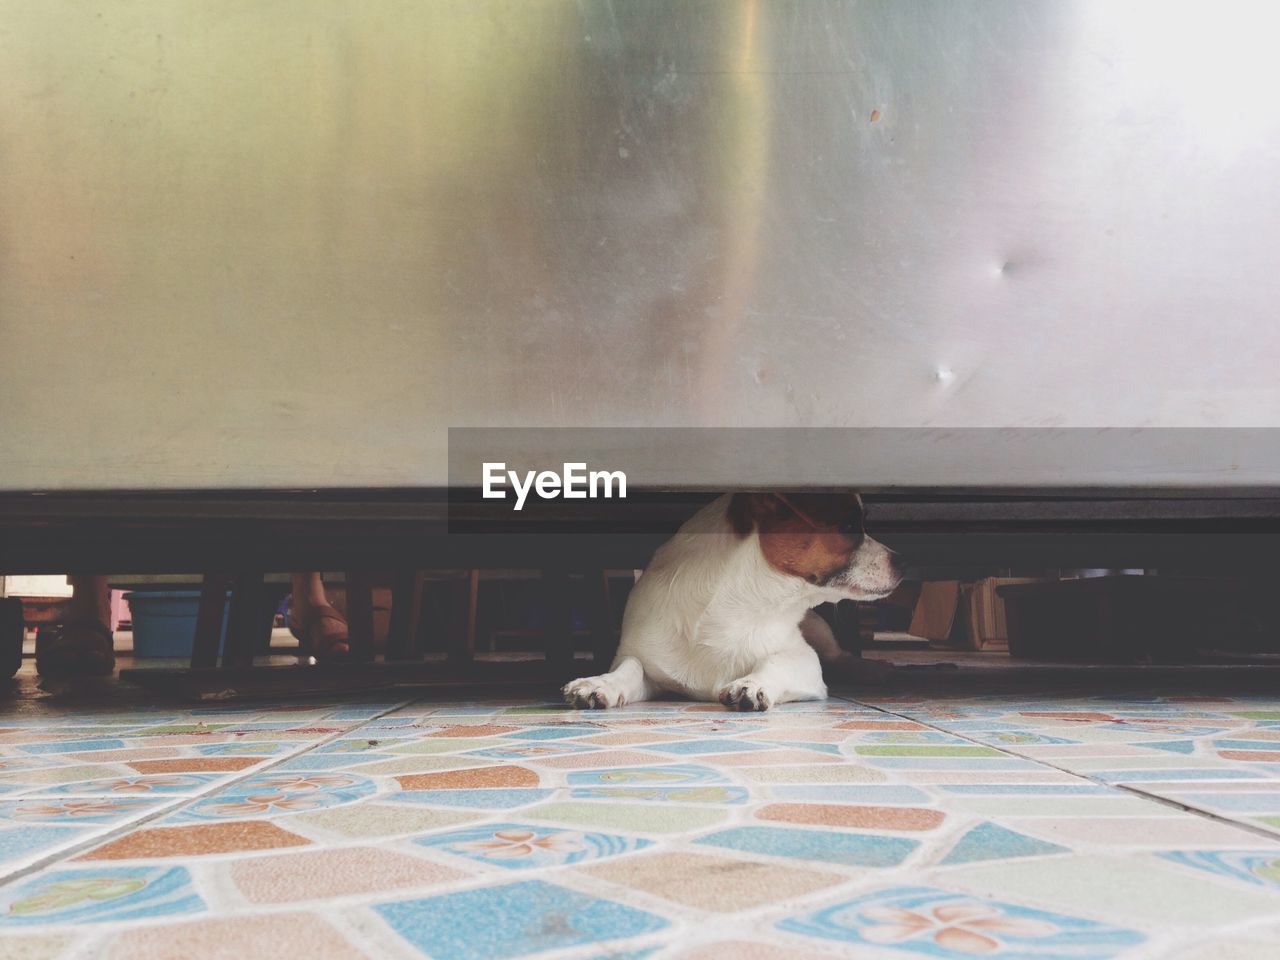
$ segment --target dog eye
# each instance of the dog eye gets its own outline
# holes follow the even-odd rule
[[[861,526],[858,522],[851,520],[847,520],[838,526],[838,531],[843,535],[856,537],[862,534]]]

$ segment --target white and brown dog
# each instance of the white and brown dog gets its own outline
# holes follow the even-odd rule
[[[765,710],[777,703],[826,697],[821,661],[833,659],[841,652],[828,626],[811,608],[826,601],[879,599],[893,591],[901,579],[893,552],[865,534],[862,502],[856,494],[735,494],[719,497],[691,518],[659,549],[631,593],[624,614],[620,647],[609,673],[572,681],[563,690],[567,702],[577,707],[604,708],[650,699],[664,692],[701,700],[718,700],[734,710]]]

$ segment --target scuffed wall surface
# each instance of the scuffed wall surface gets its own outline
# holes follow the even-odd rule
[[[1277,388],[1280,218],[1280,111],[1270,39],[1279,14],[1250,3],[1109,4],[724,2],[384,2],[143,0],[123,6],[1,0],[0,18],[0,489],[438,485],[445,482],[448,426],[1267,426],[1280,422]]]

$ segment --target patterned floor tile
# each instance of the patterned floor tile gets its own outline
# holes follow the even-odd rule
[[[53,960],[67,953],[69,948],[74,941],[71,937],[33,933],[28,935],[16,934],[10,931],[0,934],[0,955],[9,960]]]
[[[361,773],[363,768],[380,761],[395,760],[393,754],[372,752],[357,755],[337,754],[321,754],[308,752],[288,759],[272,767],[275,771],[332,771],[351,770]]]
[[[376,784],[366,777],[351,773],[326,773],[270,771],[241,780],[209,796],[196,800],[180,811],[165,818],[166,823],[253,817],[260,818],[300,812],[354,802],[377,792]]]
[[[263,949],[316,956],[511,956],[563,948],[569,958],[732,955],[741,957],[898,956],[1112,957],[1125,951],[1208,960],[1212,932],[1234,924],[1222,947],[1248,957],[1280,911],[1280,699],[1068,696],[882,697],[874,707],[833,699],[743,716],[711,703],[649,703],[589,715],[560,706],[501,700],[470,703],[360,704],[224,705],[191,709],[81,710],[23,702],[0,726],[0,868],[52,862],[0,888],[0,954],[18,942],[70,936],[75,956],[253,956]]]
[[[1184,852],[1180,851],[1161,854],[1164,859],[1220,875],[1271,888],[1280,891],[1280,848],[1263,851],[1212,851],[1208,850]]]
[[[830,960],[831,954],[814,952],[777,944],[755,941],[726,940],[705,944],[686,950],[678,950],[671,956],[676,960],[722,960],[726,957],[732,957],[736,960]]]
[[[628,937],[659,930],[667,925],[667,920],[654,914],[541,881],[536,880],[447,894],[433,898],[380,904],[375,909],[395,932],[427,955],[442,960],[491,960]]]
[[[515,823],[489,824],[422,837],[415,842],[430,849],[479,863],[511,869],[532,869],[606,858],[645,848],[651,844],[651,840],[600,833],[560,829],[546,826]]]
[[[598,748],[576,741],[572,742],[554,741],[550,743],[536,743],[496,747],[467,751],[467,756],[488,758],[500,760],[515,761],[570,754],[589,752]]]
[[[134,796],[85,798],[75,797],[54,797],[0,802],[0,823],[7,825],[42,824],[60,824],[67,825],[116,823],[139,816],[153,810],[165,801]]]
[[[1009,819],[1009,824],[1017,830],[1034,833],[1048,840],[1075,845],[1092,844],[1113,847],[1162,848],[1196,846],[1231,846],[1272,847],[1276,842],[1236,826],[1188,815],[1150,817],[1030,817]]]
[[[759,783],[805,784],[878,783],[888,781],[888,774],[861,764],[843,763],[824,766],[791,766],[751,768],[743,771],[742,776],[748,780]]]
[[[849,828],[877,829],[895,831],[927,831],[941,826],[945,819],[944,812],[931,808],[842,804],[774,803],[760,808],[755,814],[758,819],[794,823]]]
[[[205,910],[205,904],[192,888],[190,875],[184,868],[171,866],[132,866],[52,870],[0,891],[0,927],[110,922],[194,913]]]
[[[428,733],[425,739],[403,739],[394,744],[380,748],[392,754],[426,755],[467,752],[485,748],[495,748],[501,746],[512,747],[507,741],[482,737],[471,737],[436,739]]]
[[[601,723],[567,723],[563,724],[548,724],[501,735],[503,739],[536,740],[547,740],[580,737],[600,732],[606,728]]]
[[[612,787],[633,786],[684,786],[710,784],[722,784],[730,782],[727,776],[711,767],[693,764],[664,764],[642,767],[575,771],[566,775],[566,782],[572,785],[586,785]]]
[[[683,787],[641,786],[625,787],[580,787],[572,789],[568,794],[575,799],[639,800],[651,802],[729,804],[747,803],[751,796],[746,788],[734,786],[708,784]]]
[[[885,784],[868,785],[826,785],[772,786],[768,791],[770,796],[777,800],[840,803],[899,804],[910,805],[930,802],[930,794],[916,787]]]
[[[81,740],[57,740],[40,743],[28,743],[21,748],[23,752],[36,755],[47,754],[86,752],[117,749],[125,747],[126,743],[123,739],[111,738],[96,738]]]
[[[1225,813],[1235,813],[1280,814],[1280,781],[1269,790],[1253,792],[1197,792],[1175,793],[1170,798],[1193,807]]]
[[[267,916],[243,916],[212,919],[127,930],[107,940],[102,946],[98,955],[114,960],[159,960],[166,957],[197,958],[201,960],[242,960],[253,957],[296,957],[308,960],[358,960],[372,956],[353,945],[321,916],[309,914],[274,914]]]
[[[190,774],[137,775],[91,780],[74,781],[39,790],[41,796],[54,796],[135,797],[192,795],[202,791],[219,779],[217,774]]]
[[[1140,932],[1098,923],[1090,919],[1039,910],[1009,902],[960,895],[944,890],[916,887],[886,889],[779,922],[780,930],[851,944],[891,947],[904,952],[936,957],[948,957],[995,954],[1012,958],[1112,958],[1146,939]]]
[[[409,775],[446,770],[473,769],[491,765],[498,765],[502,761],[466,754],[444,756],[414,756],[370,762],[364,762],[351,769],[364,775],[374,776],[399,775]]]
[[[80,827],[62,826],[29,827],[9,827],[0,829],[0,868],[11,870],[65,846],[85,836],[85,831]]]
[[[341,897],[364,893],[381,894],[403,888],[428,888],[467,878],[467,873],[404,854],[375,847],[345,847],[336,849],[303,852],[239,860],[229,866],[231,881],[248,901],[259,904],[283,903]]]
[[[473,789],[491,787],[501,788],[534,787],[539,785],[540,779],[536,771],[520,766],[492,766],[445,772],[401,776],[396,778],[403,790]]]
[[[1153,856],[1132,857],[1072,854],[1033,859],[998,861],[948,868],[937,873],[940,884],[978,894],[1052,905],[1065,911],[1105,917],[1135,925],[1210,928],[1277,916],[1280,900],[1274,893],[1261,888],[1251,889],[1234,882],[1217,882],[1205,872],[1192,871]]]
[[[809,764],[838,764],[844,761],[833,746],[825,744],[806,745],[809,749],[782,749],[768,748],[757,751],[722,753],[715,758],[717,763],[731,768],[788,765]]]
[[[194,823],[186,826],[152,827],[141,828],[109,842],[81,856],[80,860],[148,859],[198,856],[305,845],[310,841],[271,822],[258,820],[234,820],[222,823]]]
[[[1069,852],[1069,848],[1025,835],[990,822],[983,822],[972,828],[960,837],[939,863],[943,865],[1015,858]]]
[[[887,867],[899,865],[920,845],[918,841],[871,834],[758,826],[743,826],[717,832],[697,839],[697,843],[746,852],[864,867]]]
[[[253,756],[247,757],[233,757],[187,758],[152,760],[141,760],[129,762],[127,766],[138,773],[151,774],[240,771],[255,766],[265,758]]]
[[[648,803],[638,804],[581,801],[542,804],[528,809],[522,815],[544,821],[558,822],[578,826],[590,826],[619,829],[647,833],[681,833],[717,825],[727,819],[728,811],[706,806],[681,806]]]
[[[706,739],[656,743],[650,748],[656,752],[683,755],[713,755],[719,753],[738,753],[753,750],[762,750],[769,749],[766,745],[755,742],[725,738],[720,739]]]
[[[675,903],[713,912],[734,912],[786,900],[840,884],[846,878],[826,872],[690,852],[670,852],[640,855],[581,869],[592,876],[620,886],[638,890]]]
[[[1275,944],[1280,935],[1280,930],[1273,930],[1255,939],[1244,936],[1216,936],[1209,942],[1198,944],[1176,953],[1170,960],[1273,960],[1276,951]]]
[[[401,804],[369,803],[332,808],[301,814],[276,821],[279,825],[289,829],[296,827],[308,833],[317,831],[343,838],[369,839],[416,833],[472,822],[485,814],[462,811],[411,807]]]
[[[21,769],[12,774],[0,778],[0,782],[32,790],[39,788],[89,780],[109,778],[119,775],[120,771],[116,767],[105,765],[76,764],[63,766],[55,765],[44,765],[34,768]],[[137,772],[131,769],[126,769],[125,774],[132,775]]]
[[[1006,754],[994,749],[970,744],[956,745],[906,744],[901,745],[877,744],[857,744],[852,751],[859,756],[894,757],[953,757],[957,758],[984,757],[1007,758]]]
[[[1080,819],[1130,817],[1148,818],[1161,817],[1168,818],[1181,816],[1180,811],[1173,807],[1154,804],[1147,799],[1134,795],[1104,794],[1077,796],[1069,795],[1011,795],[1005,794],[959,795],[948,798],[947,805],[949,809],[971,812],[985,817],[1005,817],[1022,816],[1072,818]]]
[[[600,733],[590,736],[585,736],[576,741],[581,744],[604,746],[623,746],[636,745],[674,741],[686,738],[678,734],[668,733],[654,730],[649,732],[628,731],[609,733]]]
[[[581,769],[607,767],[624,767],[667,762],[670,758],[652,753],[644,753],[632,750],[602,750],[600,751],[545,758],[541,758],[532,762],[541,769]]]
[[[426,736],[433,739],[444,738],[484,738],[519,732],[519,727],[496,724],[476,724],[474,725],[455,725],[445,726],[428,732]]]
[[[0,802],[0,871],[12,871],[102,834],[131,820],[141,819],[165,804],[164,800],[127,796],[93,797],[54,796]]]

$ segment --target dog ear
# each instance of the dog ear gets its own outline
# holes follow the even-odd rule
[[[781,507],[780,501],[770,493],[734,493],[731,498],[727,513],[732,528],[739,537],[747,537],[762,519],[777,515]]]

